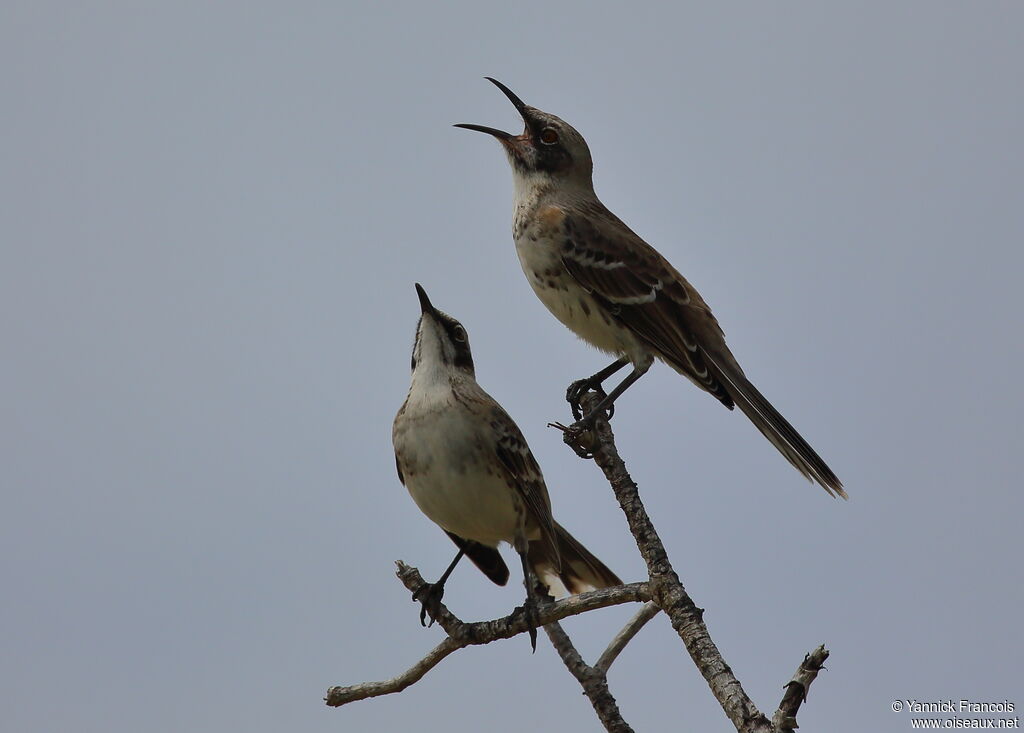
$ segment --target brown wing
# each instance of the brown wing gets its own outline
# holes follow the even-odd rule
[[[729,407],[733,406],[732,397],[709,367],[703,351],[710,345],[714,345],[713,351],[727,350],[721,329],[707,305],[693,287],[660,255],[607,209],[595,207],[584,216],[565,216],[563,222],[565,237],[561,246],[562,262],[572,277],[602,304],[612,316],[628,328],[665,360]]]
[[[547,215],[552,220],[560,217],[565,235],[561,248],[562,261],[567,270],[610,314],[645,342],[662,358],[730,408],[736,405],[798,471],[810,480],[818,482],[828,493],[846,498],[841,482],[824,461],[746,377],[726,344],[724,335],[710,309],[698,293],[670,263],[602,205],[593,204],[583,209],[582,215],[572,216],[560,209]]]
[[[556,567],[560,568],[558,545],[550,501],[540,468],[532,454],[521,431],[511,418],[497,403],[493,403],[490,409],[489,421],[496,438],[496,453],[506,471],[509,483],[518,493],[522,499],[528,515],[540,528],[541,540],[555,561]]]

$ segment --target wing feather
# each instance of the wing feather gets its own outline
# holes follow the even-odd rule
[[[522,499],[528,515],[540,529],[542,541],[557,565],[560,569],[557,537],[549,497],[540,467],[533,456],[523,435],[511,417],[495,402],[490,411],[490,424],[496,435],[496,454],[506,471],[509,483]]]
[[[561,218],[565,236],[561,246],[562,263],[571,276],[613,317],[628,328],[664,360],[730,408],[736,405],[804,477],[817,482],[831,494],[847,498],[841,482],[824,461],[746,377],[728,347],[719,324],[700,295],[670,263],[613,214],[598,203],[581,207],[581,214],[571,215],[563,210]]]
[[[563,265],[573,278],[593,296],[610,314],[633,332],[666,361],[729,407],[733,407],[733,400],[726,388],[708,366],[701,348],[702,342],[720,343],[724,347],[724,335],[709,308],[692,286],[659,254],[611,213],[605,210],[601,217],[590,211],[586,217],[566,216],[563,224],[566,234],[561,251]]]

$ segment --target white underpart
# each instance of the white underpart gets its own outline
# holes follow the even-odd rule
[[[515,220],[527,222],[515,239],[517,254],[524,272],[536,295],[552,314],[579,337],[605,353],[628,358],[634,366],[645,371],[653,361],[652,353],[630,330],[614,322],[591,295],[573,279],[562,263],[560,251],[562,232],[544,232],[536,217],[530,215],[539,204],[539,193],[543,184],[540,176],[524,176],[516,172],[514,176],[515,186]],[[657,287],[649,294],[625,301],[631,303],[649,302],[657,296]],[[610,263],[609,269],[623,265],[619,263]]]
[[[420,340],[420,348],[404,413],[395,427],[394,438],[396,451],[402,458],[402,468],[407,489],[421,511],[439,526],[463,538],[494,547],[501,541],[513,542],[520,517],[514,492],[506,483],[496,462],[493,443],[489,442],[485,414],[475,414],[461,401],[455,399],[452,380],[464,380],[459,389],[482,391],[471,378],[448,367],[437,358],[438,339],[431,333],[423,333]],[[424,329],[438,327],[424,318]]]

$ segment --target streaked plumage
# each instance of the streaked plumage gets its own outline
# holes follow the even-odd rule
[[[707,304],[693,286],[663,257],[602,204],[593,190],[591,154],[583,136],[561,119],[526,105],[503,84],[491,79],[508,96],[525,120],[525,132],[518,136],[478,125],[457,125],[494,135],[504,146],[513,171],[515,196],[513,235],[521,265],[535,293],[556,318],[589,343],[621,359],[579,385],[599,388],[601,382],[628,362],[634,369],[603,403],[606,407],[649,368],[657,357],[730,408],[737,406],[798,471],[833,495],[847,497],[838,478],[814,450],[749,381],[726,344],[724,334]]]
[[[393,424],[393,439],[399,476],[421,511],[442,528],[488,577],[501,586],[508,580],[508,570],[496,548],[502,541],[511,544],[553,595],[560,595],[560,584],[571,593],[621,584],[618,578],[553,519],[544,477],[522,434],[510,416],[477,384],[468,338],[461,323],[432,307],[423,289],[417,286],[423,310],[417,330],[410,391]]]

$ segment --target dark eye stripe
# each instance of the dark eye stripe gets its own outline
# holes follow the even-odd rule
[[[455,366],[463,368],[473,369],[474,366],[472,357],[468,350],[458,350],[455,356],[454,362]]]

